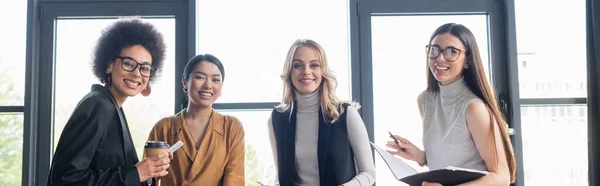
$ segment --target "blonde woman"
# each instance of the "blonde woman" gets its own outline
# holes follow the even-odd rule
[[[289,50],[281,77],[284,83],[283,100],[273,111],[268,123],[271,144],[278,175],[275,185],[289,186],[298,185],[373,185],[375,181],[375,170],[367,132],[361,117],[357,111],[358,104],[353,104],[338,99],[335,94],[336,79],[330,70],[323,48],[313,40],[296,40]]]

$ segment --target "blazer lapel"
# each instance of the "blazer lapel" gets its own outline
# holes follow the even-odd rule
[[[104,87],[100,85],[94,85],[92,89],[97,90],[101,92],[107,96],[111,101],[115,108],[119,117],[122,135],[124,144],[123,145],[123,150],[125,157],[125,163],[128,164],[134,164],[138,162],[137,154],[133,145],[133,144],[128,127],[127,122],[122,110],[118,105],[116,101],[110,92]]]
[[[127,121],[122,109],[119,109],[119,115],[121,122],[121,126],[123,135],[124,143],[124,150],[127,161],[125,162],[128,164],[134,164],[138,162],[137,152],[136,151],[132,140]]]
[[[326,163],[328,148],[328,144],[330,133],[330,125],[324,120],[321,109],[320,108],[318,113],[319,115],[319,121],[318,142],[318,158],[319,172],[320,180],[325,180],[324,175],[325,171],[324,170],[326,166],[327,161]]]
[[[213,109],[210,118],[205,134],[201,142],[200,147],[197,153],[191,168],[188,174],[188,178],[195,178],[201,171],[203,167],[202,167],[208,159],[207,159],[213,151],[216,146],[221,146],[221,141],[220,139],[223,134],[224,128],[223,130],[224,124],[224,117],[214,110]]]

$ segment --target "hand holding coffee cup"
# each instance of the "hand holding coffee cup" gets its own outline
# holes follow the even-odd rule
[[[152,178],[164,176],[168,174],[167,169],[170,165],[169,166],[170,161],[169,154],[168,150],[169,146],[167,143],[160,141],[148,141],[145,146],[145,150],[147,158],[146,158],[136,165],[141,183]]]

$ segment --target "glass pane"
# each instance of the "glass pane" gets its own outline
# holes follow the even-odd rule
[[[23,146],[23,114],[12,114],[0,113],[0,181],[0,185],[21,185]]]
[[[269,139],[268,126],[268,120],[272,110],[233,111],[231,110],[219,110],[220,113],[237,117],[241,121],[244,128],[245,134],[245,172],[246,186],[259,186],[258,181],[264,184],[272,185],[276,174],[275,171],[275,166],[272,154],[272,151]]]
[[[417,103],[417,97],[426,87],[426,62],[425,47],[428,43],[430,36],[436,28],[445,23],[452,22],[463,24],[473,32],[479,45],[486,72],[489,72],[488,45],[487,41],[488,35],[486,15],[455,15],[451,16],[378,16],[372,17],[372,43],[373,65],[373,79],[375,138],[375,143],[384,146],[388,139],[387,130],[404,137],[406,137],[422,149],[422,120],[419,113]],[[395,179],[381,157],[376,155],[377,185],[397,185],[401,183]],[[415,162],[404,160],[418,170],[427,170],[419,166]],[[419,29],[406,29],[406,25],[419,25]],[[398,113],[404,113],[400,123],[398,119]],[[401,95],[397,92],[398,86],[401,86]]]
[[[348,0],[331,0],[325,1],[317,0],[295,1],[262,0],[252,1],[235,1],[236,6],[232,6],[230,1],[214,0],[203,0],[197,2],[198,6],[197,29],[197,53],[211,53],[218,57],[224,64],[226,71],[226,78],[222,96],[217,102],[277,102],[281,100],[283,84],[280,77],[288,49],[295,40],[304,38],[313,39],[324,47],[329,63],[330,68],[334,71],[338,80],[337,95],[342,99],[350,99],[349,52]]]
[[[519,70],[520,98],[527,98],[585,97],[587,96],[586,63],[586,6],[584,0],[565,0],[555,1],[533,0],[515,0],[515,8]],[[539,8],[541,3],[545,8]]]
[[[526,186],[548,185],[575,186],[588,185],[588,171],[587,110],[585,105],[527,105],[521,107],[521,126],[523,142],[523,166]],[[567,153],[558,153],[557,149],[568,148]],[[566,110],[565,115],[560,115],[561,110]],[[555,115],[553,110],[559,110],[559,114]]]
[[[0,44],[0,106],[9,106],[24,105],[25,75],[26,53],[26,45],[27,1],[0,1],[0,22],[8,28],[2,29],[2,34],[0,34],[0,40],[3,44]]]
[[[103,29],[112,23],[116,19],[59,19],[56,23],[55,83],[54,108],[54,147],[58,143],[59,137],[75,106],[91,89],[92,84],[100,83],[93,74],[91,68],[92,55],[96,43]],[[127,99],[123,106],[137,153],[141,158],[144,144],[153,125],[162,118],[173,114],[174,102],[174,71],[175,63],[174,59],[175,33],[175,19],[171,18],[167,19],[143,19],[154,24],[164,37],[166,46],[166,54],[162,73],[160,78],[152,84],[152,94],[146,98],[140,95]]]

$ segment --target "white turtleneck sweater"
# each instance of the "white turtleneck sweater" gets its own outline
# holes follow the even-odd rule
[[[296,156],[296,169],[299,176],[299,181],[295,184],[298,186],[312,186],[319,185],[319,174],[317,150],[318,142],[318,134],[320,97],[317,90],[314,94],[302,95],[295,93],[296,97],[297,110],[296,117],[297,120],[295,150]],[[375,184],[375,171],[372,154],[366,129],[361,117],[353,106],[348,106],[346,118],[349,142],[353,150],[357,170],[357,174],[352,180],[342,185],[351,186],[369,186]],[[277,168],[277,154],[275,137],[273,133],[272,118],[269,118],[268,125],[272,150],[276,168]],[[277,178],[274,185],[279,185]]]

